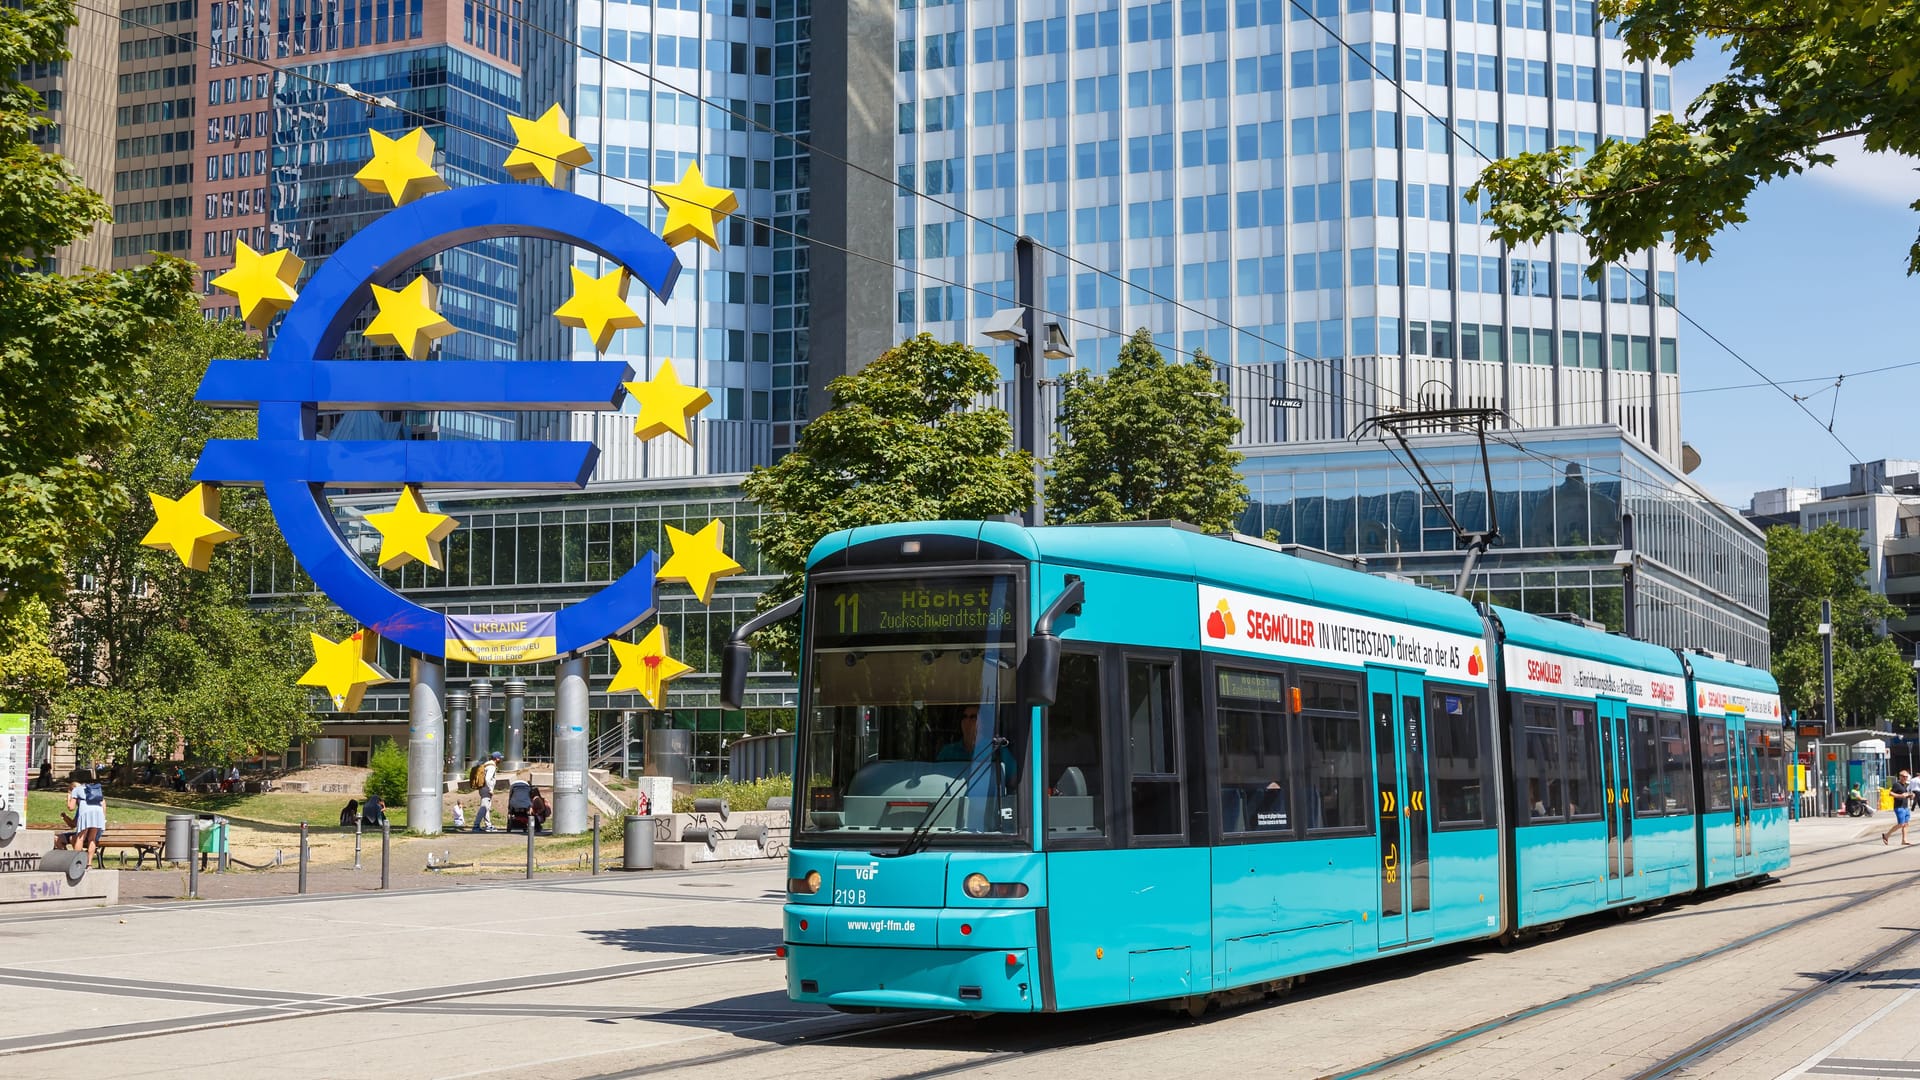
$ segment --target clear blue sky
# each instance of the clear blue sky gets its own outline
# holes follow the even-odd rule
[[[1817,422],[1770,386],[1708,393],[1702,389],[1761,381],[1704,334],[1683,322],[1681,330],[1682,435],[1704,458],[1693,478],[1724,502],[1743,508],[1756,489],[1841,483],[1852,459],[1824,430],[1831,412],[1834,430],[1861,459],[1920,458],[1920,366],[1847,379],[1834,397],[1833,375],[1920,360],[1920,277],[1906,277],[1907,252],[1920,228],[1920,215],[1908,207],[1920,194],[1920,163],[1864,153],[1843,144],[1840,165],[1775,182],[1759,190],[1747,206],[1748,223],[1723,234],[1706,264],[1681,264],[1677,300],[1681,309],[1759,369],[1807,400]],[[1686,101],[1717,73],[1718,63],[1702,62],[1676,71],[1677,97]]]

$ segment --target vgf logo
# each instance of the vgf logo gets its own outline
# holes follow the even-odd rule
[[[857,880],[864,881],[871,881],[876,880],[879,867],[879,863],[875,861],[863,866],[855,866],[849,867]]]

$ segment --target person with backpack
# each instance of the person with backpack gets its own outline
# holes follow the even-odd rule
[[[494,832],[489,820],[494,786],[497,779],[499,764],[503,757],[502,753],[494,752],[475,766],[470,778],[479,798],[479,807],[476,813],[473,828],[474,832]]]
[[[74,782],[68,797],[68,811],[73,814],[75,832],[73,846],[85,851],[89,862],[98,854],[100,837],[106,828],[103,785],[95,780],[95,775],[91,770],[81,769],[74,774]]]

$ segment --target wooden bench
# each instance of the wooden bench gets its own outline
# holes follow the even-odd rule
[[[109,824],[108,828],[102,832],[98,844],[100,865],[104,868],[106,850],[113,848],[137,850],[138,856],[135,869],[140,869],[149,852],[155,859],[157,869],[160,864],[166,840],[166,825],[162,823]]]

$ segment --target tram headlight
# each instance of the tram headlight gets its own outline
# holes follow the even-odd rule
[[[822,883],[822,875],[816,870],[809,870],[804,877],[789,879],[788,888],[790,893],[798,895],[810,895],[818,893]]]
[[[977,899],[996,898],[1016,898],[1026,896],[1029,890],[1025,884],[1020,882],[991,882],[983,873],[974,872],[963,879],[963,891],[971,898]]]

